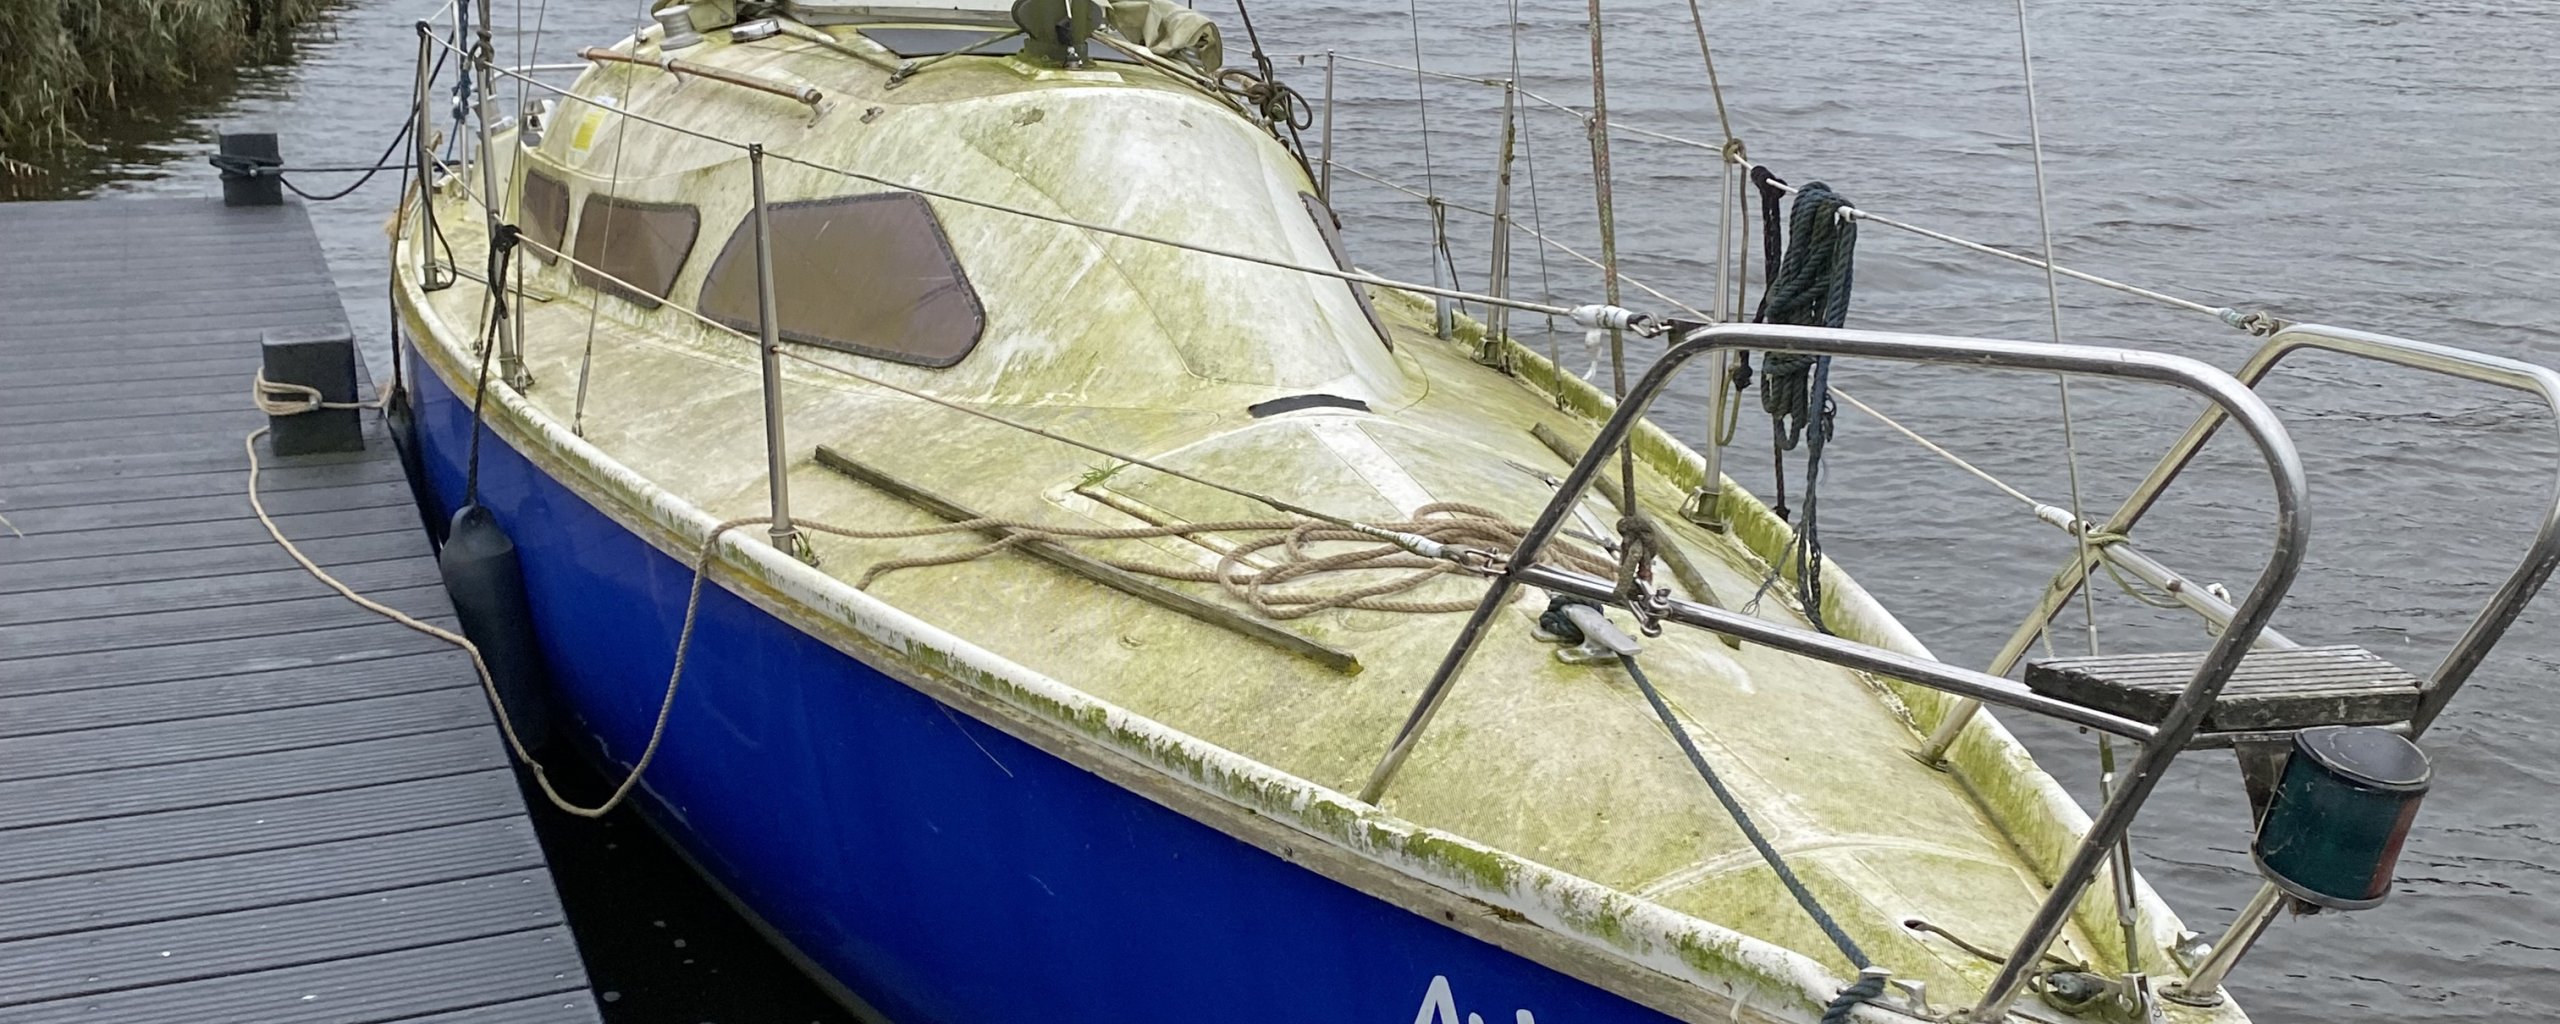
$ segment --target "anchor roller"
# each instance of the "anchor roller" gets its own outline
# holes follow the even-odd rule
[[[2376,907],[2387,897],[2397,859],[2432,774],[2426,755],[2410,740],[2380,727],[2354,726],[2305,729],[2295,734],[2291,753],[2260,821],[2251,858],[2270,881],[2294,897],[2325,908],[2348,910]]]

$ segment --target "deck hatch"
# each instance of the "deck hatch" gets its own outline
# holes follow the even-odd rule
[[[973,349],[984,331],[985,313],[929,204],[910,193],[879,193],[771,205],[769,212],[780,335],[787,340],[936,369],[955,365]],[[713,264],[703,287],[701,306],[706,316],[749,333],[759,330],[753,219],[744,217]]]
[[[591,193],[582,206],[576,230],[575,257],[583,265],[574,269],[580,283],[619,295],[647,309],[656,309],[665,300],[699,233],[700,212],[690,205],[646,203]],[[604,275],[636,287],[626,287]],[[592,265],[603,274],[585,268]]]

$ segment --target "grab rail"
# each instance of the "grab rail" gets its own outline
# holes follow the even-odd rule
[[[2232,376],[2253,391],[2288,356],[2308,348],[2531,393],[2541,398],[2560,426],[2560,373],[2542,366],[2437,344],[2325,325],[2297,324],[2272,334]],[[2555,472],[2554,500],[2522,560],[2435,669],[2411,719],[2411,736],[2423,734],[2560,563],[2560,472]],[[2126,535],[2227,419],[2223,410],[2216,406],[2202,413],[2107,521],[2106,531]],[[2054,612],[2086,583],[2090,567],[2076,558],[2058,572],[2039,607],[2013,636],[2003,655],[2022,650]],[[1934,762],[1951,745],[1978,705],[1967,702],[1950,709],[1918,756]],[[1996,663],[1990,671],[2003,674],[2009,665]]]
[[[1886,332],[1747,324],[1708,325],[1673,320],[1675,343],[1628,392],[1517,547],[1453,643],[1362,792],[1363,799],[1376,802],[1480,645],[1487,627],[1518,585],[1537,579],[1562,585],[1572,582],[1536,566],[1537,557],[1678,369],[1697,356],[1740,348],[1811,355],[1847,356],[2133,379],[2181,387],[2208,400],[2249,434],[2269,469],[2277,500],[2274,541],[2268,562],[2199,668],[2094,820],[1977,1008],[1973,1019],[1999,1019],[2066,923],[2069,913],[2172,761],[2198,731],[2225,682],[2261,632],[2300,569],[2310,524],[2300,457],[2280,422],[2255,392],[2220,370],[2190,358],[2133,350]],[[1813,657],[1844,663],[1859,651],[1803,643],[1779,630],[1763,630],[1720,616],[1684,612],[1684,618],[1802,650]],[[1932,672],[1917,683],[1946,682],[1955,674]]]
[[[2560,373],[2539,365],[2426,342],[2324,325],[2298,324],[2276,332],[2235,372],[2235,378],[2253,389],[2287,357],[2304,349],[2321,350],[2538,395],[2560,425]],[[2552,504],[2522,560],[2437,666],[2408,723],[2406,734],[2414,739],[2425,732],[2560,563],[2560,482],[2555,482]],[[2210,1002],[2224,977],[2289,902],[2268,881],[2215,944],[2214,951],[2168,994],[2171,998],[2194,1002]],[[2120,533],[2129,530],[2223,423],[2219,409],[2210,409],[2193,424],[2111,518],[2110,529]],[[2085,570],[2067,585],[2061,576],[2055,581],[2067,592],[2086,582]],[[1953,735],[1943,725],[1939,735]]]

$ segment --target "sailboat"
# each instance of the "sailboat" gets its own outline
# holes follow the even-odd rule
[[[840,0],[763,4],[673,4],[559,85],[420,27],[417,153],[429,172],[397,216],[391,255],[400,385],[431,518],[503,530],[517,557],[542,688],[507,695],[516,722],[556,708],[551,756],[589,756],[775,942],[864,1016],[897,1021],[1774,1021],[2246,1019],[2218,981],[2278,910],[2339,895],[2277,850],[2268,891],[2218,944],[2199,937],[2122,862],[2122,836],[2166,760],[2198,744],[2264,751],[2336,732],[2397,752],[2461,679],[2419,679],[2337,649],[2275,650],[2263,626],[2302,557],[2299,457],[2249,385],[2288,350],[2313,346],[2538,387],[2549,371],[2395,339],[2293,324],[2239,378],[2179,357],[2120,350],[1686,319],[1593,301],[1556,307],[1383,278],[1354,266],[1270,68],[1228,67],[1215,21],[1166,1]],[[2223,602],[2212,651],[2157,656],[2142,691],[2119,663],[2045,667],[2081,692],[1941,663],[1842,569],[1804,551],[1794,527],[1642,414],[1672,373],[1741,350],[2139,378],[2213,402],[2190,443],[2234,423],[2267,459],[2285,519],[2257,589]],[[2407,814],[2358,832],[2334,809],[2351,796],[2414,809],[2414,791],[2353,752],[2290,759],[2265,820],[2319,840],[2327,868],[2384,877]],[[2132,740],[2141,752],[2094,821],[1980,703],[2061,719]],[[1654,361],[1614,395],[1447,305],[1457,301],[1559,315]],[[2236,672],[2279,703],[2302,674],[2363,686],[2357,710],[2239,724],[2224,685]],[[449,60],[477,98],[456,156],[439,155],[429,100]],[[2483,652],[2551,567],[2549,536],[2466,645]],[[2129,560],[2133,507],[2083,552]]]

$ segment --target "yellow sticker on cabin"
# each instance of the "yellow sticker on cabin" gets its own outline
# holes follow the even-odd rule
[[[598,133],[606,120],[608,111],[598,106],[590,106],[581,115],[571,135],[571,150],[574,155],[584,155],[592,149]]]

